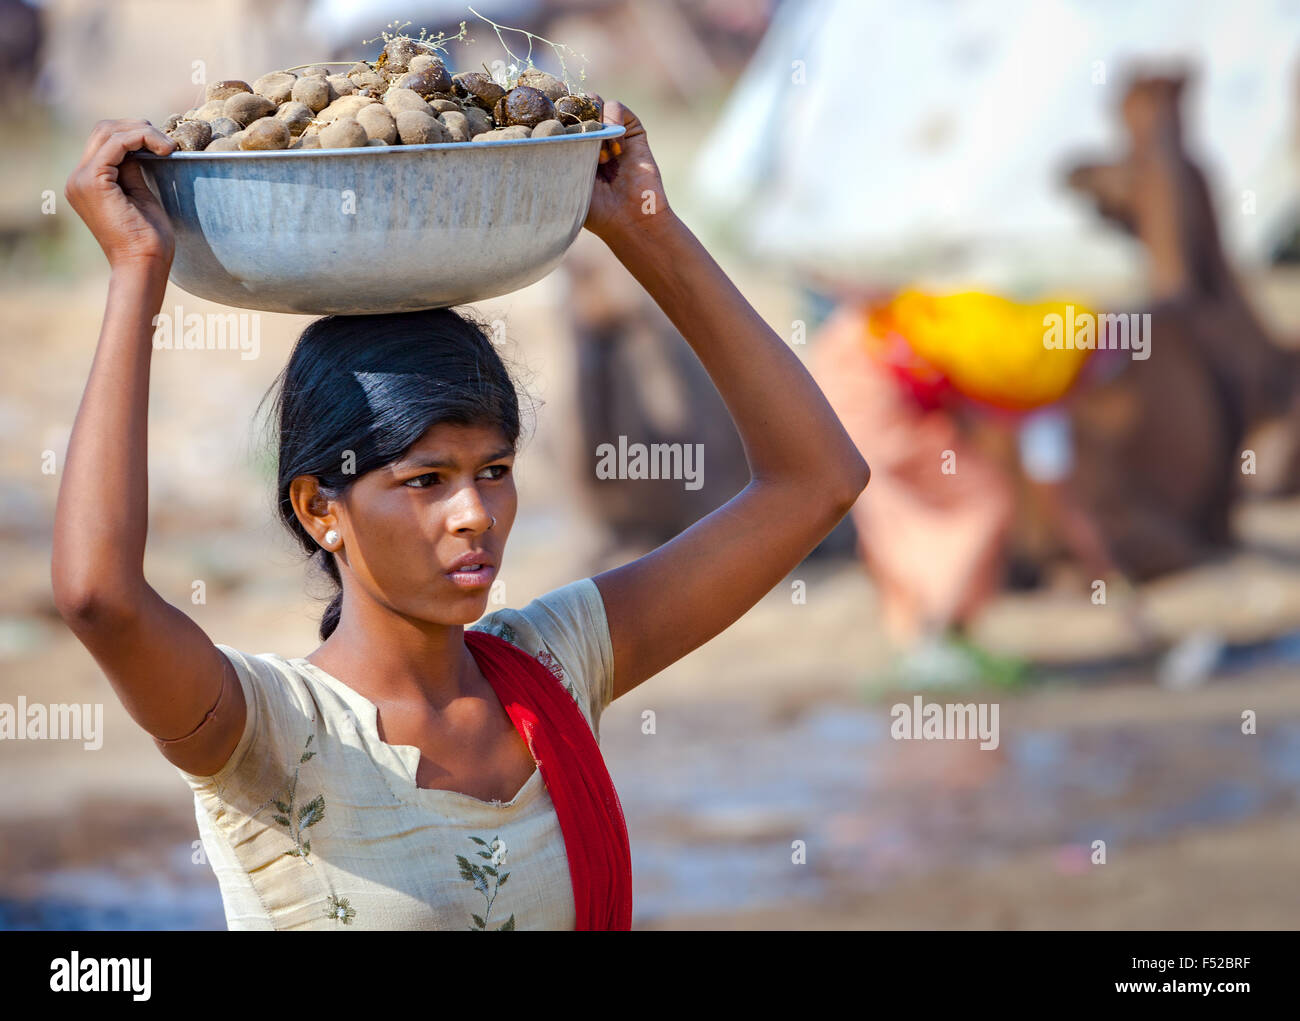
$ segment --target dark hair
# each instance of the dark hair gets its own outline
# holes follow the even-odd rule
[[[491,340],[489,328],[468,314],[446,308],[414,312],[357,316],[329,316],[313,322],[302,332],[278,380],[272,420],[278,428],[277,503],[278,516],[308,555],[319,562],[337,590],[321,618],[319,634],[324,641],[338,625],[342,603],[341,578],[332,552],[324,550],[296,517],[290,498],[290,486],[295,476],[315,476],[325,498],[335,499],[362,475],[398,460],[433,424],[497,425],[513,448],[521,435],[518,395],[510,374]]]

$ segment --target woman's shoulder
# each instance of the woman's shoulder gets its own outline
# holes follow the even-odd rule
[[[305,716],[313,718],[323,712],[327,715],[354,714],[365,701],[359,694],[303,657],[289,658],[274,652],[252,653],[218,643],[217,648],[230,659],[240,677],[250,701],[280,720],[297,720]]]
[[[271,691],[285,694],[303,692],[313,678],[310,672],[304,668],[305,660],[287,658],[275,652],[250,652],[222,643],[215,643],[218,650],[232,663],[245,689],[245,695],[251,694],[250,688],[260,692]]]
[[[546,666],[588,713],[594,727],[602,710],[609,704],[612,687],[613,655],[603,600],[593,580],[588,577],[571,582],[537,597],[520,608],[504,607],[488,613],[467,628],[492,634],[511,643]]]
[[[591,578],[582,578],[546,592],[520,607],[503,607],[489,612],[467,628],[493,633],[512,641],[513,628],[509,626],[511,622],[524,622],[533,629],[546,633],[582,626],[594,627],[598,623],[604,625],[604,607],[598,589]]]
[[[270,652],[253,653],[222,643],[215,643],[216,647],[231,663],[242,688],[246,713],[243,733],[230,758],[222,769],[210,776],[200,776],[177,769],[185,779],[196,787],[227,786],[238,774],[251,770],[254,759],[279,756],[286,742],[301,740],[299,733],[312,729],[322,704],[319,692],[313,690],[313,679],[298,662]]]

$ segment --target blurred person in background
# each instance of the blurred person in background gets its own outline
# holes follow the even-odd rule
[[[879,589],[886,626],[895,643],[908,650],[896,666],[900,679],[918,684],[1015,677],[1020,665],[982,651],[969,640],[968,627],[1006,580],[1012,534],[1028,508],[1045,507],[1071,526],[1059,530],[1098,578],[1115,572],[1069,480],[1073,460],[1068,418],[1059,405],[1088,362],[1091,351],[1045,348],[1043,316],[1062,313],[1064,302],[1023,303],[981,292],[940,295],[907,290],[873,302],[843,304],[812,341],[810,369],[861,451],[871,456],[878,486],[853,507],[861,555]]]

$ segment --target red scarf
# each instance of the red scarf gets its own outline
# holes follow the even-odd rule
[[[565,843],[575,903],[577,930],[629,930],[631,923],[632,889],[629,839],[619,799],[594,736],[583,714],[555,675],[535,658],[498,636],[468,628],[463,632],[467,646],[533,755],[556,810]]]

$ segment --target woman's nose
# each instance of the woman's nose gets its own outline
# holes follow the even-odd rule
[[[492,516],[479,496],[475,487],[467,486],[453,498],[449,514],[448,526],[450,531],[461,532],[480,533],[487,530],[492,525]]]

